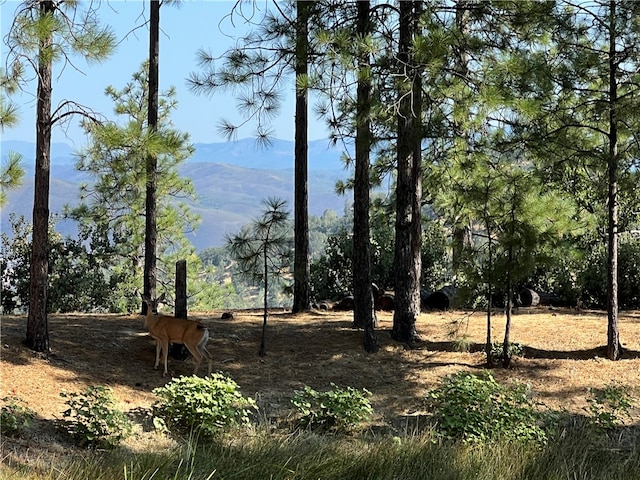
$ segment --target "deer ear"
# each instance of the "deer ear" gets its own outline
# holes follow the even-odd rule
[[[160,297],[156,299],[156,303],[157,301],[158,303],[164,301],[165,297],[165,293],[163,293]]]

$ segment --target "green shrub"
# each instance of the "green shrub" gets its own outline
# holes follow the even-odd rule
[[[436,433],[442,437],[449,439],[459,439],[471,443],[483,442],[491,439],[506,438],[545,443],[548,437],[540,424],[540,418],[528,393],[527,385],[516,383],[508,387],[499,384],[489,372],[478,375],[463,372],[443,378],[441,386],[427,393],[427,403],[436,422]]]
[[[81,393],[71,393],[61,392],[61,396],[68,399],[64,402],[69,408],[63,412],[64,428],[76,441],[80,446],[89,447],[111,448],[117,445],[131,433],[131,423],[123,412],[116,407],[110,388],[102,386],[89,386]]]
[[[174,379],[163,387],[154,389],[153,393],[161,398],[153,404],[154,416],[171,431],[179,433],[188,433],[193,431],[206,437],[214,436],[219,432],[234,426],[250,424],[250,414],[258,409],[253,399],[243,397],[235,381],[221,373],[215,373],[208,377],[188,376],[182,376]]]
[[[372,415],[373,411],[369,398],[372,394],[366,389],[359,390],[352,387],[341,388],[332,383],[332,390],[320,393],[307,386],[302,390],[296,390],[291,402],[300,415],[300,425],[304,427],[343,432],[348,432],[367,419]]]
[[[21,399],[15,396],[7,396],[0,400],[3,404],[0,410],[0,431],[3,435],[12,436],[18,434],[22,428],[28,428],[32,423],[32,421],[35,416],[35,412],[27,407]]]
[[[596,429],[604,431],[608,430],[612,430],[624,422],[621,417],[631,418],[629,411],[633,404],[633,397],[629,392],[627,387],[619,385],[609,385],[601,389],[595,388],[590,388],[587,400],[589,405],[588,410],[590,414],[590,422]]]
[[[504,345],[502,342],[493,342],[490,353],[491,357],[491,360],[499,359],[502,358]],[[523,356],[524,349],[522,345],[518,343],[510,343],[508,349],[510,358],[519,356]]]

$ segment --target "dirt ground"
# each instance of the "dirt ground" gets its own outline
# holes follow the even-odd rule
[[[269,313],[266,343],[267,357],[257,356],[263,315],[256,311],[234,311],[234,319],[222,319],[219,311],[190,315],[209,326],[212,336],[207,347],[214,356],[213,370],[227,373],[238,383],[243,394],[256,398],[264,416],[278,418],[286,416],[293,391],[307,385],[317,390],[329,389],[331,384],[366,388],[373,393],[372,402],[376,415],[374,422],[383,425],[409,425],[425,413],[423,399],[427,390],[435,387],[443,376],[463,370],[477,372],[484,368],[485,361],[482,347],[486,334],[486,314],[456,311],[421,314],[416,326],[423,340],[419,347],[411,349],[390,339],[392,313],[378,312],[380,324],[377,334],[381,348],[377,354],[366,354],[362,347],[363,332],[351,328],[352,312],[313,312],[296,315],[281,311]],[[10,395],[20,397],[43,421],[60,419],[65,407],[60,391],[79,391],[88,385],[109,385],[125,411],[149,407],[155,398],[150,391],[170,381],[153,368],[155,353],[154,341],[146,333],[141,315],[49,315],[51,354],[46,359],[24,347],[26,316],[3,316],[1,325],[0,398]],[[606,360],[607,317],[603,312],[540,309],[520,309],[514,316],[511,340],[525,346],[524,357],[515,358],[512,369],[493,368],[492,373],[500,381],[519,380],[529,383],[536,399],[553,408],[563,408],[574,414],[584,413],[589,387],[602,387],[615,382],[633,388],[636,398],[640,398],[640,312],[620,312],[620,332],[625,355],[621,361],[613,362]],[[191,360],[181,361],[169,358],[169,368],[171,376],[190,375],[194,369]],[[457,328],[458,335],[466,334],[471,343],[471,352],[457,352],[451,332]],[[493,317],[493,340],[502,341],[505,316],[498,311]],[[640,412],[635,408],[633,423],[640,424]],[[206,374],[204,362],[199,374]]]

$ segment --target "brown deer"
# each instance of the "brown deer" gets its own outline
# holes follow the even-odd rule
[[[158,369],[161,351],[164,359],[164,376],[168,374],[167,366],[169,343],[177,343],[184,344],[194,358],[195,362],[194,375],[198,373],[202,360],[206,357],[208,361],[208,375],[212,369],[212,356],[205,347],[210,336],[207,327],[200,322],[176,317],[157,314],[157,307],[164,299],[164,294],[154,300],[148,296],[141,294],[142,300],[147,304],[147,313],[145,319],[145,326],[148,330],[150,335],[156,340],[156,359],[154,368]]]

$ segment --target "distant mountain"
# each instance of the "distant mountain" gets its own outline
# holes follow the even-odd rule
[[[188,161],[189,163],[198,162],[214,162],[240,166],[247,168],[270,169],[284,169],[293,168],[294,148],[294,142],[275,139],[270,146],[265,147],[259,146],[253,138],[221,143],[204,144],[198,143],[194,144],[196,152]],[[340,150],[330,146],[328,140],[318,140],[309,143],[308,152],[309,170],[330,170],[340,172],[343,168]]]
[[[30,165],[34,164],[35,152],[35,143],[29,142],[10,140],[3,140],[0,144],[0,151],[2,154],[3,159],[9,151],[13,151],[22,155],[25,164]],[[52,163],[57,165],[62,164],[75,165],[75,158],[73,157],[74,149],[66,143],[52,143],[51,148],[51,157]]]
[[[264,146],[259,145],[255,139],[243,139],[239,140],[219,143],[194,143],[195,152],[193,156],[186,160],[186,163],[221,163],[249,168],[279,170],[293,168],[294,148],[294,142],[275,139],[270,145]],[[344,169],[341,158],[341,150],[330,145],[328,140],[309,141],[308,150],[309,170],[328,170],[340,172]],[[0,144],[1,151],[3,156],[9,151],[20,153],[27,165],[33,164],[35,156],[35,143],[11,140],[3,140]],[[51,148],[52,165],[74,165],[76,161],[74,154],[80,146],[75,148],[65,143],[52,143]]]
[[[260,214],[263,208],[262,201],[270,197],[282,198],[289,202],[289,210],[293,213],[293,142],[279,140],[269,149],[257,148],[253,139],[232,142],[209,144],[196,144],[196,154],[182,165],[179,170],[181,175],[192,180],[199,199],[190,206],[202,219],[199,229],[189,237],[197,250],[223,245],[225,234],[233,234]],[[339,150],[327,148],[327,141],[315,141],[309,145],[309,212],[313,215],[320,215],[329,208],[342,216],[347,198],[334,193],[336,181],[347,177],[347,172],[343,169]],[[79,184],[88,180],[86,175],[75,170],[74,149],[63,143],[52,144],[52,155],[50,209],[52,214],[61,213],[65,204],[75,205],[79,203]],[[27,171],[24,185],[15,191],[9,192],[9,201],[0,214],[0,229],[5,232],[9,231],[9,213],[15,213],[31,220],[33,204],[33,170],[35,145],[29,142],[1,141],[3,159],[10,149],[22,154]],[[76,235],[75,226],[72,222],[58,223],[58,231],[64,235]]]

